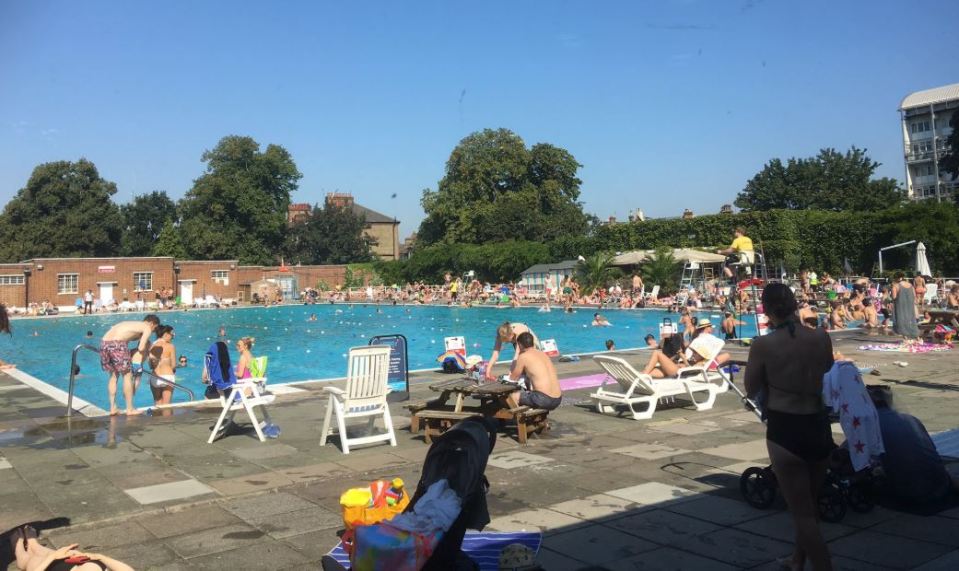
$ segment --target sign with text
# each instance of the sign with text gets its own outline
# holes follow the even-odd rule
[[[466,355],[466,349],[465,338],[461,336],[454,337],[445,337],[445,350],[457,353],[464,356]]]
[[[388,378],[390,386],[394,391],[406,391],[408,394],[408,363],[407,340],[404,335],[392,335],[376,336],[370,339],[369,345],[389,346],[391,350],[389,363]]]
[[[98,266],[97,271],[99,273],[114,273],[115,271],[115,266],[111,265],[105,265],[101,266]]]
[[[541,341],[541,346],[542,350],[547,356],[552,357],[558,357],[560,353],[555,339],[545,339]]]

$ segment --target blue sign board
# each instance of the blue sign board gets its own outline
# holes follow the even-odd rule
[[[408,393],[409,389],[408,384],[408,365],[407,340],[405,336],[398,334],[392,335],[376,336],[370,339],[369,344],[374,345],[389,346],[391,350],[390,357],[388,377],[391,388],[395,391],[404,391]]]

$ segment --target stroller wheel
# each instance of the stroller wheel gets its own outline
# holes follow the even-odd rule
[[[875,504],[874,500],[870,492],[864,484],[852,484],[848,490],[848,499],[849,507],[854,511],[858,513],[866,513],[871,511]]]
[[[766,468],[758,467],[750,467],[743,472],[740,479],[740,490],[743,497],[748,504],[758,509],[766,509],[770,507],[775,499],[776,491],[776,483],[770,472]]]
[[[841,521],[845,517],[847,510],[846,501],[837,483],[828,479],[820,492],[818,503],[818,509],[820,517],[823,521],[834,523]]]

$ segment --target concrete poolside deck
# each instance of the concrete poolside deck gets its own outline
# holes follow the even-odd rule
[[[319,385],[301,385],[305,392],[279,396],[271,412],[283,435],[261,444],[251,433],[236,434],[205,444],[218,409],[183,409],[168,417],[62,418],[63,406],[0,373],[0,533],[26,521],[53,520],[42,535],[52,547],[76,541],[85,549],[107,553],[140,569],[254,569],[319,568],[319,559],[336,543],[341,523],[337,499],[344,489],[379,478],[400,476],[414,487],[427,449],[420,436],[408,433],[408,417],[399,403],[393,407],[399,446],[373,445],[342,455],[335,439],[323,449],[317,444],[326,403]],[[714,410],[696,413],[692,408],[662,408],[650,422],[603,416],[584,406],[590,389],[567,392],[562,408],[552,414],[553,432],[521,448],[511,436],[501,433],[487,471],[493,530],[542,529],[546,534],[539,560],[547,570],[578,569],[592,565],[608,569],[776,569],[775,559],[791,552],[791,526],[782,507],[760,512],[739,498],[738,477],[745,466],[766,463],[762,426],[731,392],[719,396]],[[878,508],[867,514],[849,513],[841,523],[823,526],[839,569],[959,569],[959,507],[926,518]],[[877,341],[855,331],[837,336],[835,346],[864,366],[875,366],[883,373],[866,381],[892,385],[897,404],[923,420],[931,433],[959,426],[959,352],[916,354],[858,352],[858,344]],[[428,373],[414,376],[413,401],[431,396],[427,383],[447,376]],[[562,378],[599,372],[591,361],[560,364]],[[639,352],[622,354],[636,364],[646,358]],[[892,361],[909,361],[908,367],[893,366]]]

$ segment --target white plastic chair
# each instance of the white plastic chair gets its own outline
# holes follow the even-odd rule
[[[388,374],[390,354],[390,347],[374,345],[370,346],[354,347],[349,350],[346,388],[324,387],[324,391],[330,394],[323,426],[320,445],[325,446],[329,434],[334,415],[343,453],[348,455],[350,446],[389,440],[391,446],[396,446],[396,440],[387,401],[387,395],[390,391],[388,383]],[[346,421],[354,418],[366,418],[369,435],[355,438],[348,437]],[[386,431],[380,434],[372,434],[375,418],[382,415]]]
[[[660,285],[654,285],[649,293],[645,294],[647,300],[654,302],[658,299],[658,295],[660,290]]]
[[[622,358],[596,354],[593,358],[620,387],[622,391],[606,390],[605,383],[589,396],[596,404],[599,413],[615,413],[617,404],[627,406],[634,420],[642,420],[652,418],[660,399],[682,395],[686,395],[698,411],[708,410],[713,407],[718,391],[715,384],[684,378],[671,378],[655,379],[647,374],[640,373]],[[695,393],[705,393],[705,399],[697,402]],[[636,410],[636,405],[646,405],[645,410]]]

